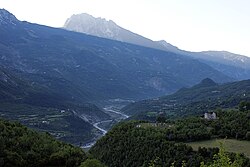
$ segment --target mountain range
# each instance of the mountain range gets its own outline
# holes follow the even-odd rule
[[[96,18],[88,14],[84,13],[83,14],[79,14],[71,16],[65,23],[64,28],[68,30],[84,33],[96,36],[125,42],[143,46],[158,49],[175,53],[191,57],[196,59],[229,76],[237,80],[248,79],[250,78],[250,58],[242,55],[234,54],[229,52],[223,51],[213,51],[195,52],[191,52],[182,50],[175,46],[163,40],[159,41],[153,41],[149,39],[137,34],[123,28],[118,25],[111,20],[107,21],[106,19],[102,18]]]
[[[198,83],[205,78],[210,78],[219,83],[229,82],[235,79],[201,61],[179,53],[170,51],[137,45],[130,43],[95,36],[31,23],[24,21],[20,21],[12,14],[6,10],[0,8],[0,93],[0,111],[1,117],[9,119],[17,120],[33,128],[43,131],[49,132],[58,138],[73,143],[77,143],[89,141],[100,134],[98,130],[92,126],[96,122],[110,119],[110,115],[106,114],[100,107],[100,101],[112,99],[126,99],[137,100],[170,94],[183,87],[190,87]],[[167,45],[164,41],[158,43]],[[115,25],[112,21],[110,24]]]
[[[191,58],[177,54],[126,43],[87,35],[68,31],[62,29],[54,28],[14,20],[15,16],[2,9],[4,23],[0,27],[1,42],[0,45],[1,66],[12,68],[21,72],[23,77],[35,83],[43,84],[45,86],[51,88],[59,93],[67,94],[67,97],[79,102],[84,101],[90,101],[117,98],[142,98],[151,97],[173,92],[184,86],[190,86],[207,77],[211,78],[219,82],[224,82],[231,81],[232,79],[207,65]]]

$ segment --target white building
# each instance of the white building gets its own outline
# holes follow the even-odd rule
[[[213,120],[217,118],[216,113],[214,112],[207,112],[204,114],[204,118],[208,120]]]

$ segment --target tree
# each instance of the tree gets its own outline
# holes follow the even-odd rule
[[[204,162],[202,162],[200,167],[240,167],[242,166],[242,162],[240,157],[238,156],[236,156],[236,158],[232,163],[232,161],[226,153],[224,148],[221,143],[221,146],[219,152],[219,153],[214,155],[214,160],[212,164],[210,165],[205,165]]]
[[[246,135],[246,140],[250,140],[250,132],[247,132]]]
[[[250,110],[250,102],[249,102],[244,101],[240,102],[239,106],[239,110],[242,111],[246,111]]]
[[[156,120],[158,124],[159,123],[165,123],[166,119],[166,117],[162,116],[158,116]]]
[[[104,165],[99,161],[96,159],[87,159],[87,160],[82,163],[81,163],[80,167],[105,167],[105,165]]]

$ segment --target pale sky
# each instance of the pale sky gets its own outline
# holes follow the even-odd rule
[[[250,0],[122,0],[36,0],[0,0],[0,8],[4,8],[14,14],[18,19],[54,27],[62,27],[67,18],[74,14],[87,13],[96,17],[100,17],[112,20],[122,27],[153,40],[164,40],[182,49],[190,51],[221,50],[225,50],[243,55],[250,56]]]

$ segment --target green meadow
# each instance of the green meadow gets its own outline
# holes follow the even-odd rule
[[[229,139],[214,139],[212,140],[208,140],[204,141],[194,142],[186,143],[191,146],[194,150],[198,150],[198,147],[220,147],[220,143],[222,143],[226,150],[226,151],[231,152],[239,153],[243,153],[248,157],[250,158],[250,141],[241,140]]]

